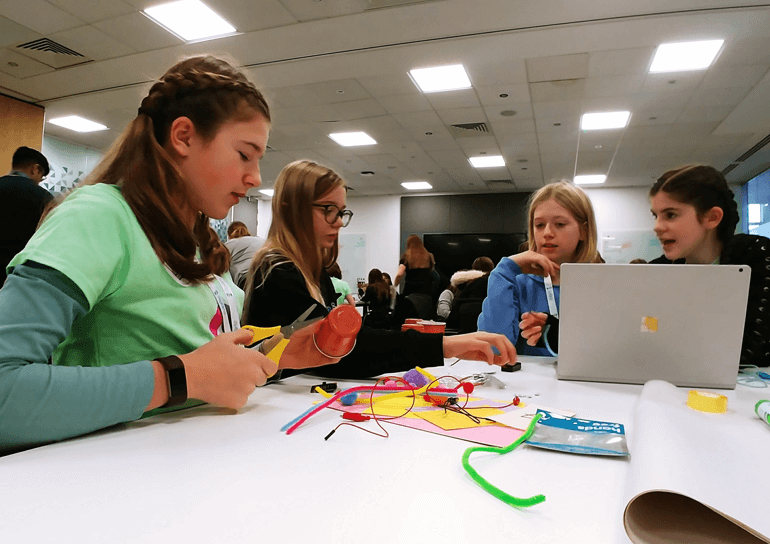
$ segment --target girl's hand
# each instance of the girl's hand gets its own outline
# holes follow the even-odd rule
[[[188,397],[225,407],[239,409],[245,405],[250,394],[254,392],[256,386],[263,385],[277,370],[276,364],[258,351],[244,348],[246,344],[250,343],[253,335],[251,331],[244,329],[232,332],[221,334],[199,348],[187,354],[178,356],[184,363],[187,379]]]
[[[521,315],[522,319],[519,324],[521,336],[527,340],[527,344],[531,346],[536,346],[542,335],[543,328],[545,325],[547,318],[547,314],[539,312],[526,312]]]
[[[515,348],[508,338],[500,334],[479,331],[474,333],[451,336],[444,336],[443,341],[444,358],[456,357],[462,359],[486,361],[488,364],[503,365],[516,362],[517,353]],[[493,347],[498,351],[498,356],[493,351]]]
[[[555,263],[543,255],[539,253],[530,250],[525,252],[510,256],[508,257],[512,260],[520,267],[523,273],[528,274],[533,274],[543,276],[549,275],[554,278],[558,278],[559,265]]]
[[[280,359],[280,368],[295,369],[301,369],[317,367],[335,363],[339,361],[339,357],[331,358],[324,355],[316,348],[313,338],[313,335],[322,322],[319,322],[305,327],[295,332],[291,335],[290,340]]]

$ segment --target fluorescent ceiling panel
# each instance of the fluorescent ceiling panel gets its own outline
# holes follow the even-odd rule
[[[335,133],[329,134],[329,137],[339,144],[346,147],[353,146],[372,145],[378,143],[364,132],[349,132],[347,133]]]
[[[606,175],[600,174],[602,175],[579,175],[575,176],[573,181],[576,185],[595,184],[600,184],[606,182]]]
[[[167,30],[187,41],[197,41],[219,37],[235,33],[236,29],[229,23],[204,4],[198,0],[180,0],[173,2],[167,3],[146,8],[143,12],[154,21]]]
[[[273,197],[274,193],[274,189],[263,189],[261,190],[258,191],[266,196]]]
[[[429,93],[471,88],[471,83],[465,70],[462,64],[428,68],[410,70],[409,75],[421,91],[425,93]]]
[[[47,121],[52,124],[78,132],[91,132],[107,130],[109,128],[103,125],[78,116],[67,116],[63,117],[50,119]]]
[[[495,156],[485,156],[473,157],[469,158],[470,163],[476,168],[499,167],[505,166],[505,163],[503,157],[499,155]]]
[[[660,44],[657,49],[649,73],[701,70],[709,67],[722,47],[724,40],[710,40],[704,41]]]
[[[421,190],[432,189],[432,185],[427,182],[423,181],[418,181],[414,182],[404,182],[400,184],[404,187],[409,190]]]
[[[630,111],[618,111],[616,112],[608,112],[584,113],[581,119],[581,130],[587,130],[616,129],[626,127],[630,118]]]

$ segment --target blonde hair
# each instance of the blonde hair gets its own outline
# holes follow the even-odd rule
[[[320,288],[321,271],[335,264],[339,251],[338,239],[330,249],[321,249],[316,240],[313,222],[313,203],[338,187],[346,188],[345,183],[339,175],[329,168],[308,160],[301,160],[290,163],[282,170],[276,179],[272,204],[272,220],[266,243],[255,255],[249,270],[246,286],[247,299],[245,303],[244,323],[248,318],[249,301],[255,287],[263,284],[274,268],[280,264],[291,263],[298,268],[312,297],[323,304]]]
[[[537,206],[549,200],[553,200],[569,211],[578,224],[585,239],[578,242],[573,262],[581,263],[593,263],[602,262],[598,250],[598,237],[594,211],[590,200],[583,190],[568,182],[563,181],[549,184],[541,188],[530,197],[528,212],[528,245],[530,250],[538,251],[534,233],[534,216]]]

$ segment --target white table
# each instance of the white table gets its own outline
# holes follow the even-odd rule
[[[348,543],[459,542],[613,543],[621,532],[624,486],[629,460],[621,458],[602,458],[552,452],[524,446],[507,455],[474,454],[470,462],[488,481],[519,498],[544,493],[546,502],[528,509],[515,509],[488,495],[467,476],[460,463],[463,451],[474,444],[389,424],[390,438],[384,439],[344,426],[327,441],[322,439],[340,420],[340,412],[325,409],[288,437],[278,430],[321,397],[308,391],[319,378],[299,376],[256,390],[246,407],[238,413],[206,406],[126,424],[94,434],[0,458],[0,541],[11,543],[36,542],[78,543],[181,542],[187,543],[322,542]],[[504,390],[481,387],[476,392],[495,399],[538,393],[537,402],[556,408],[572,409],[581,417],[623,423],[632,436],[632,415],[641,386],[557,381],[552,361],[524,362],[521,372],[495,374],[508,385]],[[495,369],[482,363],[462,361],[455,366],[429,370],[458,376]],[[723,394],[747,406],[765,390],[740,389]],[[356,384],[337,381],[344,388]]]

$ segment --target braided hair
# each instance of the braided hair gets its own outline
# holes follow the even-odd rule
[[[185,182],[165,148],[173,121],[183,116],[191,120],[197,133],[206,141],[213,139],[224,124],[233,121],[247,121],[260,114],[269,124],[271,115],[264,95],[242,74],[225,61],[209,56],[187,58],[172,67],[154,84],[142,102],[137,115],[110,149],[102,162],[83,184],[107,183],[121,187],[123,196],[132,210],[160,260],[180,277],[192,284],[210,280],[213,274],[223,274],[229,267],[229,253],[209,224],[209,218],[200,212],[193,227],[186,223],[179,210],[178,198],[189,199]],[[195,254],[200,251],[200,260]]]
[[[723,210],[723,217],[717,228],[717,234],[722,244],[727,244],[733,236],[739,220],[738,208],[732,191],[729,187],[723,174],[710,165],[687,165],[664,173],[656,182],[650,190],[650,197],[654,196],[661,190],[679,202],[693,206],[700,220],[706,212],[716,206]]]

